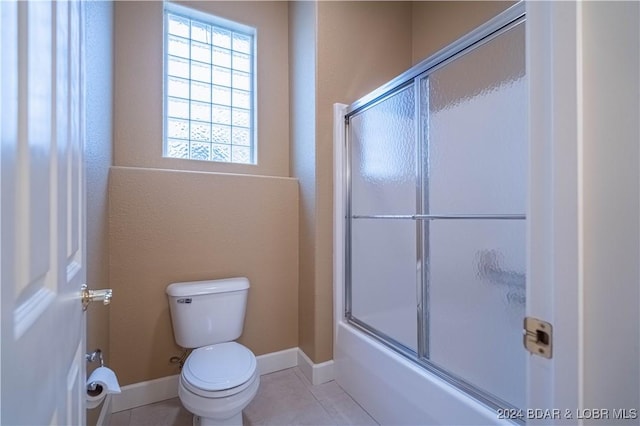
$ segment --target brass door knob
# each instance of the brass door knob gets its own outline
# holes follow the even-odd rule
[[[104,305],[109,305],[111,301],[113,293],[112,289],[89,290],[86,284],[81,285],[81,302],[82,300],[83,311],[86,311],[89,303],[97,301],[102,301]]]

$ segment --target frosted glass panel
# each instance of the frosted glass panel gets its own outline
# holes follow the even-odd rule
[[[381,220],[357,219],[352,221],[352,315],[363,322],[415,351],[417,346],[416,251],[416,225],[414,221],[389,219]]]
[[[356,215],[375,214],[414,214],[416,206],[416,148],[414,123],[415,99],[413,86],[409,86],[370,108],[352,117],[350,127],[350,139],[352,147],[352,213]]]
[[[423,102],[429,106],[422,111],[428,112],[424,128],[429,147],[429,207],[431,213],[498,213],[523,214],[525,210],[527,167],[527,127],[525,61],[525,28],[523,23],[516,27],[437,70],[421,81],[423,96],[429,96]]]
[[[527,353],[522,346],[522,323],[525,312],[525,221],[493,220],[438,220],[429,225],[429,318],[430,358],[434,363],[470,383],[518,407],[525,408],[525,362]]]

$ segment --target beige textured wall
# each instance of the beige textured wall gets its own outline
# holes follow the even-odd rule
[[[109,2],[91,2],[86,5],[86,81],[86,124],[87,128],[85,150],[86,178],[86,221],[87,283],[92,289],[109,288],[108,266],[109,253],[108,238],[108,175],[112,160],[112,121],[113,109],[112,105],[113,49],[113,4]],[[109,366],[109,308],[96,304],[87,310],[87,331],[86,352],[100,348],[103,352]],[[87,425],[96,425],[102,404],[93,410],[87,410]],[[87,364],[87,376],[100,365],[98,363]]]
[[[412,62],[415,64],[440,50],[514,4],[512,1],[417,1],[413,3],[412,41]]]
[[[317,364],[333,358],[333,147],[333,103],[351,103],[408,68],[411,64],[411,2],[318,2],[317,56],[316,141],[316,178],[315,199],[309,201],[315,203],[314,241],[315,270],[313,276],[314,304],[311,308],[314,315],[314,343],[313,352],[308,354]]]
[[[162,1],[151,1],[123,1],[115,3],[115,60],[116,64],[115,81],[115,132],[114,161],[116,165],[126,166],[206,171],[281,176],[289,176],[289,106],[288,83],[288,18],[286,2],[229,2],[225,1],[199,2],[180,2],[187,6],[255,27],[257,31],[257,78],[258,129],[257,144],[259,158],[257,165],[248,165],[162,158],[162,123],[163,17]]]
[[[240,340],[258,355],[298,346],[298,180],[289,178],[288,9],[286,2],[183,2],[188,6],[256,27],[258,48],[257,64],[258,116],[258,165],[238,165],[162,158],[162,2],[115,2],[114,139],[114,165],[110,174],[109,252],[110,256],[109,279],[115,295],[110,310],[110,360],[124,385],[178,373],[178,369],[168,363],[169,357],[180,353],[173,339],[165,288],[171,282],[247,275],[251,283],[244,333]]]
[[[87,9],[87,65],[86,72],[87,86],[86,99],[87,136],[85,152],[87,204],[86,210],[87,256],[87,282],[92,289],[107,288],[109,284],[108,267],[109,248],[108,241],[108,179],[109,169],[112,163],[112,76],[113,71],[112,30],[113,6],[109,2],[88,4]],[[98,305],[87,311],[87,350],[92,351],[97,348],[102,349],[107,357],[109,348],[108,333],[109,310]],[[91,371],[100,364],[89,366]]]
[[[291,172],[299,181],[300,187],[299,220],[299,347],[308,355],[313,354],[315,345],[314,279],[315,265],[315,215],[316,169],[315,141],[316,123],[316,33],[317,3],[308,1],[289,3],[290,101]]]
[[[297,180],[289,178],[270,178],[238,175],[113,167],[110,178],[110,277],[115,296],[111,306],[111,362],[123,385],[179,373],[177,367],[169,364],[168,358],[181,352],[174,342],[165,287],[172,282],[246,276],[251,282],[244,332],[239,340],[258,355],[297,346],[298,287],[297,282],[298,260],[298,197]]]

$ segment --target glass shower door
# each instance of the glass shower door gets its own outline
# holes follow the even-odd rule
[[[522,23],[436,69],[421,79],[424,140],[427,146],[425,198],[429,215],[438,216],[425,222],[426,265],[425,286],[428,290],[428,313],[425,324],[429,344],[427,357],[429,361],[472,385],[516,407],[525,407],[525,370],[526,353],[522,348],[522,323],[525,313],[525,226],[527,167],[527,132],[524,27]]]
[[[522,328],[525,311],[526,277],[526,211],[528,154],[524,16],[519,16],[473,41],[414,68],[362,103],[356,103],[347,114],[347,196],[345,280],[346,319],[368,334],[492,408],[524,408],[526,404],[526,352],[522,345]]]
[[[415,353],[417,349],[416,264],[417,253],[416,242],[416,223],[405,218],[415,213],[417,198],[416,185],[415,90],[412,84],[392,93],[371,107],[352,117],[350,125],[351,165],[351,221],[350,225],[351,243],[351,317],[361,325]]]

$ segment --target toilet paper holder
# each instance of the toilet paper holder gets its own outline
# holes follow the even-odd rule
[[[104,361],[101,349],[98,348],[91,353],[86,353],[86,358],[87,362],[93,362],[97,359],[99,360],[101,368],[102,367],[104,367]]]
[[[100,365],[102,367],[104,367],[104,361],[101,349],[97,348],[99,349],[97,349],[90,353],[86,353],[85,357],[88,363],[93,362],[94,362],[99,359]],[[92,382],[87,385],[87,390],[90,391],[96,391],[98,386],[98,384],[94,382]]]

